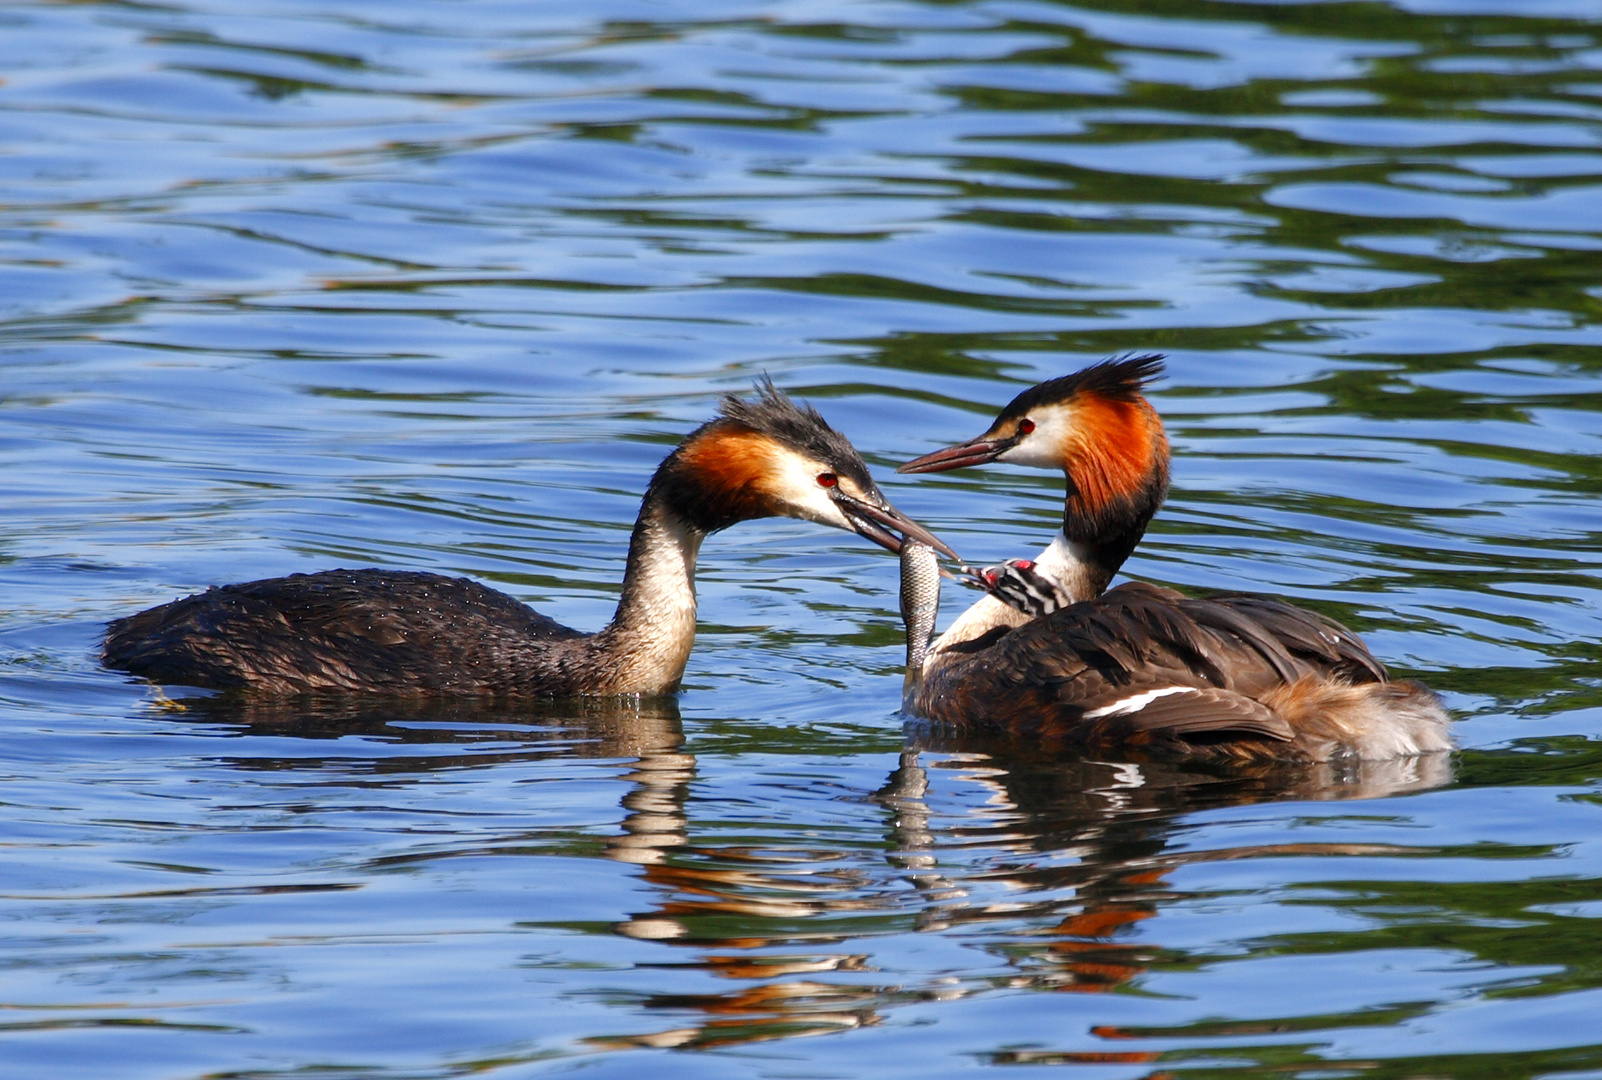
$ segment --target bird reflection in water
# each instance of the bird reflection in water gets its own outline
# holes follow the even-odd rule
[[[597,1047],[708,1047],[835,1032],[878,1023],[896,1008],[1004,990],[1097,993],[1128,985],[1171,949],[1128,932],[1178,897],[1166,877],[1191,864],[1238,859],[1416,854],[1416,849],[1374,844],[1286,843],[1175,851],[1171,840],[1195,811],[1283,800],[1310,801],[1381,798],[1431,789],[1451,780],[1450,758],[1443,754],[1373,763],[1264,764],[1254,769],[1040,757],[1009,741],[913,737],[885,786],[868,798],[886,809],[887,860],[876,868],[864,863],[860,845],[844,850],[686,845],[650,862],[645,877],[664,891],[656,908],[617,929],[700,952],[695,958],[654,966],[694,969],[746,984],[727,993],[657,994],[636,999],[640,1006],[702,1017],[692,1024],[588,1040]],[[879,941],[908,932],[954,934],[991,950],[1007,974],[929,978],[923,985],[888,984],[874,974],[896,965],[875,958]],[[1156,1052],[1112,1049],[1085,1053],[1055,1052],[1052,1061],[1154,1061]],[[955,816],[939,788],[977,789],[983,801]],[[1119,1034],[1103,1026],[1095,1034],[1113,1040]]]
[[[708,975],[737,984],[725,992],[621,994],[633,1010],[669,1013],[673,1022],[652,1030],[589,1035],[581,1041],[595,1051],[640,1047],[707,1048],[838,1032],[878,1023],[899,1008],[1004,991],[1099,993],[1126,986],[1173,955],[1156,934],[1132,930],[1182,897],[1167,880],[1179,868],[1200,863],[1258,858],[1417,854],[1417,849],[1370,844],[1284,843],[1200,849],[1175,842],[1196,812],[1267,802],[1378,798],[1428,790],[1452,779],[1448,755],[1332,765],[1278,763],[1251,768],[1055,757],[1006,739],[914,732],[884,787],[838,800],[860,823],[838,847],[819,843],[823,830],[753,824],[738,843],[719,842],[708,822],[696,828],[696,758],[688,751],[676,703],[581,702],[511,711],[474,705],[300,704],[212,700],[195,705],[198,718],[237,726],[240,733],[325,738],[363,734],[411,744],[496,741],[494,750],[407,757],[392,764],[408,773],[554,758],[622,758],[621,824],[600,843],[603,857],[637,867],[652,901],[610,931],[684,953],[635,966]],[[994,963],[911,977],[897,952],[912,933],[950,935],[988,952]],[[1157,1053],[1115,1045],[1129,1034],[1104,1026],[1090,1031],[1114,1044],[1094,1051],[1009,1051],[1017,1061],[1146,1063]],[[440,853],[529,855],[523,837]],[[239,758],[242,768],[305,768],[306,762]]]
[[[1122,986],[1143,972],[1164,949],[1158,940],[1132,940],[1124,932],[1178,897],[1165,879],[1177,868],[1201,863],[1258,858],[1417,854],[1417,849],[1375,844],[1289,843],[1178,850],[1171,843],[1189,815],[1202,811],[1267,802],[1375,799],[1429,790],[1451,781],[1451,760],[1446,754],[1340,765],[1275,763],[1247,769],[1188,762],[1116,762],[1043,756],[1007,739],[914,735],[879,798],[893,811],[894,860],[927,900],[918,927],[926,932],[1027,920],[1029,930],[1003,934],[993,946],[1016,973],[1000,981],[1009,988],[1098,993]],[[930,786],[954,781],[980,789],[985,802],[969,822],[937,828],[931,824]],[[940,869],[940,853],[977,842],[989,849],[981,870],[959,876]],[[986,895],[1003,889],[1009,898],[999,903],[969,902],[973,883],[982,881]],[[927,753],[938,757],[932,768],[919,763]]]

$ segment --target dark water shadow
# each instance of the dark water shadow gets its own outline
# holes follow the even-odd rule
[[[505,703],[470,699],[439,699],[419,697],[314,697],[283,699],[222,696],[188,697],[171,704],[173,718],[190,722],[225,726],[238,736],[272,736],[308,739],[336,739],[360,735],[415,745],[481,742],[487,738],[556,745],[579,757],[634,757],[682,746],[684,737],[677,700],[665,697],[643,699],[629,697]],[[407,757],[407,765],[424,771],[430,767],[428,757]],[[489,761],[451,757],[452,766]]]
[[[673,1027],[588,1041],[600,1048],[658,1047],[707,1048],[842,1031],[883,1023],[898,1007],[1020,989],[1100,993],[1130,985],[1155,963],[1171,963],[1181,950],[1129,931],[1183,896],[1167,880],[1172,871],[1196,863],[1260,858],[1424,855],[1418,847],[1371,843],[1290,842],[1195,849],[1179,841],[1195,812],[1270,802],[1377,799],[1427,791],[1452,781],[1453,763],[1448,755],[1349,766],[1277,765],[1246,770],[1167,763],[1113,762],[1039,753],[1012,743],[912,737],[884,786],[866,799],[884,808],[881,862],[858,848],[690,846],[661,854],[644,876],[660,890],[656,905],[613,930],[672,944],[694,955],[655,966],[696,970],[741,984],[724,993],[638,995],[632,1004],[676,1015]],[[872,973],[901,968],[878,957],[893,936],[953,932],[997,955],[1006,974],[881,983]],[[988,786],[995,795],[969,821],[954,817],[930,791],[954,780]],[[1096,1061],[1156,1061],[1155,1053],[1099,1052]]]
[[[565,926],[582,933],[612,934],[682,950],[682,956],[637,965],[663,971],[670,987],[690,971],[734,983],[726,992],[624,992],[619,1003],[673,1017],[667,1027],[584,1039],[592,1050],[720,1047],[844,1031],[883,1022],[896,1008],[1018,988],[1095,994],[1129,986],[1155,963],[1171,962],[1178,951],[1131,929],[1182,897],[1167,880],[1172,871],[1194,863],[1255,858],[1419,854],[1418,849],[1368,843],[1280,843],[1197,849],[1178,841],[1196,812],[1268,802],[1382,798],[1437,788],[1453,779],[1450,757],[1348,766],[1264,765],[1248,769],[1183,763],[1119,762],[1048,753],[1016,741],[913,733],[881,789],[854,797],[867,813],[868,833],[832,845],[823,832],[780,825],[726,842],[706,823],[694,827],[696,758],[688,749],[676,701],[626,699],[507,705],[407,700],[252,701],[219,697],[183,701],[184,721],[225,726],[237,735],[323,740],[361,736],[414,746],[439,745],[440,754],[406,754],[388,766],[406,772],[484,767],[539,758],[625,759],[618,798],[624,814],[617,832],[589,846],[590,853],[638,866],[650,900],[623,921]],[[1006,971],[919,983],[881,981],[873,972],[896,968],[875,958],[897,935],[954,932],[980,941]],[[304,755],[224,757],[229,765],[250,770],[308,768]],[[977,783],[990,790],[984,806],[951,812],[950,787]],[[1156,1059],[1146,1051],[1116,1051],[1113,1060],[1134,1063]]]
[[[225,696],[186,699],[179,704],[187,721],[225,726],[241,737],[264,736],[325,740],[362,736],[408,746],[440,745],[441,754],[409,753],[397,759],[373,759],[373,770],[412,773],[480,768],[541,759],[634,759],[623,776],[621,833],[601,840],[602,854],[622,862],[645,863],[661,860],[665,852],[685,842],[687,788],[694,776],[694,757],[684,751],[685,738],[677,700],[670,698],[607,698],[507,704],[471,700],[356,698],[253,699]],[[250,756],[224,759],[233,767],[249,770],[306,770],[306,757]],[[462,750],[489,742],[498,748]],[[340,766],[348,770],[351,760],[341,757]]]
[[[1027,919],[1036,924],[1027,946],[1014,946],[1009,959],[1025,971],[1014,984],[1042,989],[1101,992],[1130,982],[1164,949],[1159,942],[1120,942],[1121,931],[1154,915],[1177,895],[1165,879],[1178,868],[1199,863],[1260,858],[1416,855],[1420,849],[1386,844],[1295,842],[1196,848],[1178,841],[1195,813],[1264,803],[1380,799],[1440,788],[1453,780],[1453,758],[1440,754],[1390,761],[1345,764],[1266,763],[1233,767],[1207,762],[1117,761],[1041,753],[1014,740],[920,734],[910,737],[899,766],[878,796],[892,810],[892,862],[904,867],[919,890],[937,901],[926,913],[922,930]],[[929,790],[953,772],[991,788],[991,823],[975,822],[976,831],[1005,827],[1008,853],[983,871],[990,882],[1004,881],[1021,897],[1037,894],[1049,897],[1031,910],[1027,900],[998,909],[948,899],[962,891],[962,882],[941,873],[933,853],[951,839],[930,828]],[[931,767],[921,763],[924,756],[939,756]]]

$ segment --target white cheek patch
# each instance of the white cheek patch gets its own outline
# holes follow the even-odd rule
[[[1043,405],[1032,409],[1027,417],[1035,423],[1035,430],[1022,438],[1018,444],[1000,456],[997,460],[1022,466],[1058,470],[1064,467],[1069,434],[1073,425],[1071,410],[1060,405]]]
[[[1157,699],[1175,694],[1202,692],[1199,688],[1183,686],[1171,686],[1147,691],[1122,699],[1111,704],[1085,713],[1083,719],[1090,720],[1113,716],[1129,715],[1138,712]]]
[[[791,516],[804,518],[833,527],[850,530],[851,524],[835,503],[830,489],[818,483],[818,475],[832,471],[826,466],[797,456],[787,455],[782,458],[772,489],[792,506]]]

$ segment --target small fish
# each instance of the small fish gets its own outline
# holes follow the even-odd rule
[[[901,612],[906,626],[907,680],[913,680],[920,673],[928,646],[932,638],[939,607],[939,596],[942,573],[935,550],[909,537],[903,544],[900,554],[901,583],[900,588]]]

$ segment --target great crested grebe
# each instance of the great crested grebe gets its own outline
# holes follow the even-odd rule
[[[1275,598],[1236,593],[1191,600],[1173,590],[1137,582],[1102,591],[1137,544],[1168,490],[1169,447],[1161,422],[1141,391],[1161,370],[1161,356],[1113,359],[1038,385],[1016,396],[981,437],[908,461],[899,472],[933,472],[996,461],[1063,470],[1068,484],[1062,530],[1041,555],[976,572],[992,594],[978,601],[935,642],[927,643],[933,554],[903,547],[903,609],[907,616],[909,664],[904,709],[929,720],[965,728],[989,728],[1090,746],[1142,746],[1225,758],[1382,759],[1450,749],[1449,716],[1435,694],[1416,682],[1393,681],[1363,643],[1338,623]]]
[[[784,515],[855,532],[895,552],[903,545],[892,529],[954,555],[940,540],[896,510],[879,492],[858,452],[810,406],[799,406],[764,378],[752,400],[726,396],[715,419],[690,433],[659,466],[647,488],[631,538],[620,598],[613,621],[593,635],[566,628],[507,596],[468,580],[421,572],[341,569],[218,587],[110,623],[103,654],[104,665],[163,683],[280,695],[326,692],[475,695],[512,697],[670,693],[679,686],[695,634],[696,608],[693,574],[704,537],[745,520]]]

